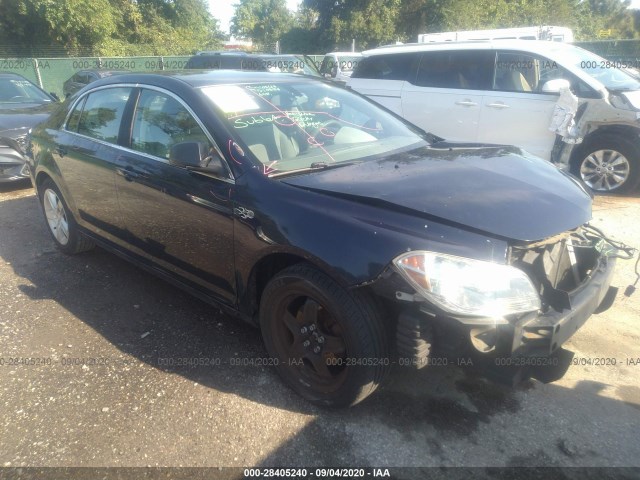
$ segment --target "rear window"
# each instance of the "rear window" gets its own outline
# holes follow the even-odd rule
[[[241,69],[243,60],[245,56],[214,55],[197,55],[189,59],[185,67],[187,69]]]
[[[481,90],[490,90],[492,85],[495,60],[495,51],[489,51],[473,50],[471,51],[439,51],[423,53],[417,75],[415,84],[419,86],[441,88]]]
[[[295,73],[316,76],[320,76],[316,68],[311,59],[304,56],[290,55],[249,55],[245,54],[239,55],[218,55],[197,55],[189,59],[185,67],[187,69],[207,69],[211,70],[224,69],[228,69],[254,71],[264,71],[278,73],[282,72],[287,73]]]
[[[418,54],[412,53],[404,53],[400,54],[394,54],[376,55],[362,58],[353,73],[352,78],[376,79],[393,80],[410,80],[412,70],[414,64],[418,57]]]

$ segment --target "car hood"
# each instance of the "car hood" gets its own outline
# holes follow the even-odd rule
[[[11,136],[10,131],[15,130],[28,129],[42,122],[48,118],[51,112],[57,104],[55,103],[50,103],[46,104],[0,104],[0,136]]]
[[[592,197],[580,183],[554,166],[515,147],[440,142],[430,147],[422,148],[384,158],[282,179],[286,184],[327,194],[398,210],[499,237],[519,241],[531,241],[540,240],[577,227],[590,220]]]

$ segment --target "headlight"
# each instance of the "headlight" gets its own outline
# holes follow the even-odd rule
[[[508,314],[528,312],[537,310],[541,307],[540,298],[528,276],[523,271],[511,266],[425,251],[414,251],[399,256],[394,260],[394,264],[402,275],[417,292],[444,310],[456,314],[500,317]]]
[[[634,111],[638,111],[638,107],[633,104],[632,100],[628,97],[621,94],[610,94],[609,99],[610,103],[616,108],[624,110]]]

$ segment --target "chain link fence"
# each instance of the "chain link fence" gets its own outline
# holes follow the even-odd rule
[[[63,97],[62,88],[64,82],[79,70],[90,69],[126,70],[140,72],[149,72],[161,70],[183,70],[190,56],[141,56],[137,57],[90,57],[58,58],[0,58],[0,71],[19,73],[47,91],[55,93],[61,98]],[[576,42],[575,44],[613,61],[622,61],[635,64],[640,64],[640,40],[607,40],[609,41]],[[309,55],[319,67],[325,55]]]
[[[581,42],[574,42],[575,45],[590,51],[607,59],[613,61],[625,62],[636,66],[640,65],[640,40],[612,40]]]
[[[0,59],[0,71],[18,73],[40,86],[48,92],[52,92],[63,98],[63,83],[79,70],[93,69],[122,70],[141,72],[151,72],[161,70],[183,70],[190,56],[162,56],[154,57],[149,57],[89,57],[67,58],[12,58]]]

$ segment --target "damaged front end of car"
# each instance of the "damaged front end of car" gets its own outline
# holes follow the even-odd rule
[[[588,225],[536,242],[512,242],[509,246],[506,264],[499,264],[430,252],[409,252],[397,257],[375,288],[379,291],[394,292],[397,319],[396,350],[401,364],[418,367],[435,364],[433,357],[447,358],[449,363],[472,367],[494,381],[514,385],[532,377],[546,383],[562,378],[570,365],[574,354],[561,347],[587,320],[592,314],[604,311],[612,305],[618,289],[610,286],[617,257],[628,257],[628,251],[621,251],[618,244],[609,240],[598,230]]]
[[[29,172],[28,167],[25,161],[24,153],[26,148],[28,129],[18,129],[0,132],[0,183],[7,182],[11,182],[24,179],[29,178]]]

